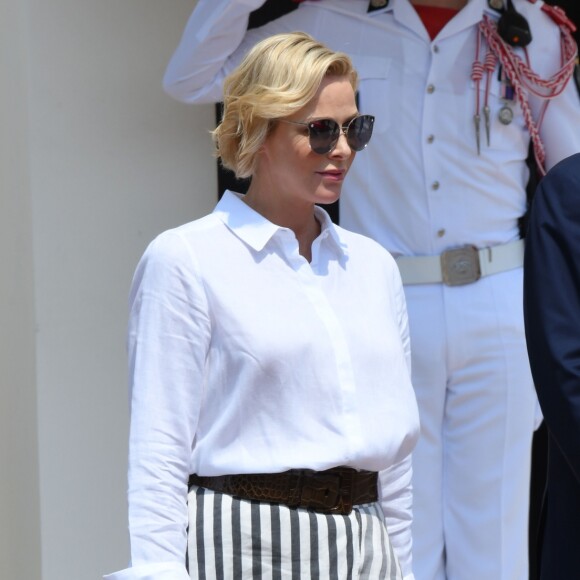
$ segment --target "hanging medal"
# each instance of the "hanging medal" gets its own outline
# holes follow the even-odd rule
[[[510,125],[512,122],[514,117],[514,113],[512,108],[515,97],[515,91],[511,82],[505,73],[505,69],[500,66],[501,89],[503,104],[499,111],[498,116],[500,123],[506,126]]]

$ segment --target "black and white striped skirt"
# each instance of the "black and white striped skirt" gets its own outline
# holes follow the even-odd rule
[[[190,578],[195,580],[294,579],[333,579],[403,580],[400,565],[393,551],[386,529],[383,513],[378,503],[356,506],[348,516],[321,514],[304,509],[240,499],[192,485],[188,497],[189,522],[188,539],[188,565]]]

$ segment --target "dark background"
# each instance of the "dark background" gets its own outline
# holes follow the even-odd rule
[[[535,434],[532,455],[532,476],[531,480],[529,537],[530,549],[530,580],[536,580],[537,555],[536,546],[541,503],[546,479],[547,455],[547,438],[546,429],[543,424]],[[250,28],[259,26],[296,8],[297,4],[289,0],[267,0],[265,5],[251,14],[249,24]],[[249,183],[249,180],[240,181],[236,180],[232,173],[218,166],[218,181],[219,197],[226,188],[236,191],[245,192]],[[576,43],[580,42],[580,2],[576,0],[546,0],[547,4],[557,5],[563,8],[577,27],[575,35]],[[339,220],[338,203],[325,207],[335,222]],[[531,195],[537,183],[536,179],[532,178],[529,188],[529,194]],[[216,105],[216,123],[221,117],[221,107]]]

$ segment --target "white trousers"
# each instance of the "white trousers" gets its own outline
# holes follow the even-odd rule
[[[238,499],[192,485],[188,498],[189,523],[188,536],[188,566],[190,577],[197,580],[322,579],[344,580],[348,579],[391,580],[403,580],[400,567],[389,540],[382,511],[378,502],[355,507],[349,516],[319,514],[303,509],[291,509],[286,506]]]
[[[454,288],[441,285],[415,285],[406,287],[413,355],[413,383],[418,399],[422,432],[413,460],[414,478],[413,564],[416,580],[528,580],[528,523],[531,445],[537,407],[526,351],[522,311],[522,270],[518,269],[484,278],[473,284]]]

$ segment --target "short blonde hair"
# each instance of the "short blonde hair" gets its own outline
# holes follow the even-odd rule
[[[216,155],[221,158],[223,166],[234,171],[238,178],[250,177],[254,172],[257,154],[268,134],[274,120],[288,117],[308,104],[315,95],[326,75],[347,77],[355,91],[358,78],[350,59],[345,53],[332,51],[302,31],[275,35],[256,44],[239,66],[224,82],[224,108],[222,120],[212,134],[217,147]]]

